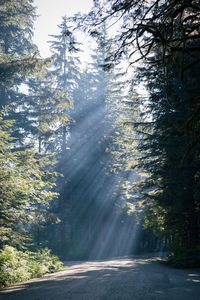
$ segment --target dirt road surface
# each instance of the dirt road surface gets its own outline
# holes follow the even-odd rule
[[[125,257],[109,260],[85,262],[75,262],[67,263],[69,267],[60,272],[45,276],[39,279],[34,280],[5,289],[0,291],[0,299],[11,300],[155,300],[159,299],[166,300],[200,300],[200,270],[186,270],[174,269],[167,267],[160,263],[158,257],[150,258],[135,258]]]

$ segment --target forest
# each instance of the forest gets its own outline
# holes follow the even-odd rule
[[[168,251],[168,263],[176,267],[200,267],[200,113],[200,72],[200,2],[196,0],[158,0],[148,1],[126,0],[94,0],[92,10],[87,14],[78,13],[72,17],[61,16],[58,35],[49,34],[49,45],[52,55],[44,60],[33,42],[34,22],[38,15],[33,0],[0,0],[0,250],[0,287],[6,286],[51,272],[62,269],[62,264],[59,260],[77,260],[98,259],[158,251]],[[83,32],[91,42],[90,59],[86,65],[82,64],[82,48],[77,32]]]

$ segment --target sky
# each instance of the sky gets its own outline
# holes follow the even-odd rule
[[[48,40],[50,40],[49,34],[58,34],[58,29],[57,25],[61,23],[62,16],[66,15],[67,16],[72,16],[76,13],[80,11],[83,13],[87,13],[92,6],[93,0],[56,0],[52,1],[48,0],[34,0],[34,6],[38,7],[37,12],[39,16],[37,20],[35,21],[34,42],[38,47],[40,51],[41,56],[44,58],[50,56],[49,46],[47,43]]]

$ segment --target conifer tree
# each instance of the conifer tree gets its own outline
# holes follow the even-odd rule
[[[58,25],[60,32],[58,35],[49,35],[54,40],[49,41],[50,46],[54,59],[52,69],[49,75],[54,78],[53,88],[63,94],[62,97],[63,101],[60,103],[59,108],[63,107],[62,113],[63,117],[63,121],[59,124],[57,123],[56,137],[55,141],[57,145],[60,145],[57,155],[58,163],[57,167],[59,172],[64,175],[64,176],[58,183],[58,187],[60,194],[60,199],[58,205],[58,213],[61,221],[59,225],[59,243],[60,251],[65,251],[66,245],[66,238],[68,205],[66,200],[65,183],[67,179],[65,178],[65,161],[67,158],[67,145],[70,133],[70,126],[74,120],[69,115],[73,114],[72,112],[68,115],[67,112],[70,103],[72,109],[72,99],[74,103],[74,96],[79,76],[79,68],[80,62],[77,53],[79,50],[79,45],[76,41],[74,35],[71,31],[70,26],[68,26],[68,19],[63,16],[61,25]],[[66,102],[64,99],[66,96]]]
[[[38,154],[30,150],[20,151],[19,150],[13,151],[15,147],[15,141],[11,136],[12,122],[4,119],[2,113],[0,116],[0,166],[1,164],[0,173],[0,228],[0,247],[6,244],[21,247],[27,246],[33,237],[31,236],[31,232],[35,234],[35,229],[42,225],[44,225],[48,218],[48,214],[47,209],[51,201],[58,195],[52,190],[55,183],[55,173],[47,171],[47,165],[52,164],[49,159]]]
[[[90,29],[91,33],[98,34],[100,25],[105,21],[121,20],[118,32],[115,36],[115,49],[110,57],[113,62],[120,59],[124,56],[128,56],[130,65],[142,60],[145,64],[137,70],[139,82],[145,82],[149,92],[149,98],[144,105],[143,113],[144,117],[135,127],[142,136],[139,146],[139,150],[141,154],[137,167],[146,172],[146,177],[141,181],[139,189],[143,199],[150,208],[150,218],[145,220],[151,226],[164,232],[172,242],[173,250],[181,264],[187,265],[187,253],[196,253],[190,263],[197,261],[200,238],[199,217],[199,201],[197,197],[199,191],[198,174],[199,162],[199,138],[197,134],[199,126],[199,100],[197,88],[199,84],[199,78],[197,71],[199,64],[199,34],[200,22],[198,1],[157,1],[153,2],[123,1],[119,0],[106,1],[96,0],[92,11],[85,19],[94,25]]]
[[[13,130],[13,135],[18,136],[18,138],[23,143],[24,124],[27,122],[27,116],[21,112],[21,105],[23,104],[26,93],[25,94],[26,79],[36,74],[41,74],[45,72],[47,65],[51,64],[51,59],[42,60],[39,56],[38,49],[32,42],[33,30],[33,22],[35,18],[35,8],[30,0],[25,1],[8,1],[0,3],[0,17],[1,21],[0,36],[0,52],[1,56],[0,61],[0,73],[1,77],[0,82],[0,108],[6,105],[9,105],[10,112],[6,117],[10,119],[16,120]]]
[[[62,23],[58,26],[60,30],[60,35],[49,35],[55,40],[49,41],[51,50],[53,55],[55,55],[55,59],[53,64],[54,70],[53,68],[52,73],[55,77],[55,87],[60,88],[64,90],[68,93],[69,97],[73,98],[73,91],[77,85],[77,81],[79,72],[78,66],[80,62],[78,57],[74,55],[79,51],[78,47],[78,43],[77,43],[73,34],[70,30],[70,28],[67,24],[67,17],[62,17]],[[62,152],[64,153],[66,150],[67,128],[67,124],[62,127],[63,131],[63,139]]]
[[[86,257],[91,256],[103,256],[115,253],[120,249],[116,247],[117,241],[114,241],[117,228],[122,220],[118,219],[116,227],[114,226],[112,234],[113,240],[108,244],[104,242],[107,233],[106,228],[111,221],[109,216],[116,218],[115,212],[116,184],[117,180],[116,175],[110,173],[111,155],[108,150],[110,142],[112,142],[113,130],[114,111],[113,113],[114,102],[121,97],[120,92],[120,88],[115,85],[115,80],[113,74],[105,72],[105,57],[109,47],[106,41],[106,34],[102,28],[102,34],[97,36],[97,47],[92,55],[93,61],[81,75],[75,95],[74,100],[74,110],[72,113],[75,122],[71,129],[71,135],[69,139],[69,149],[66,157],[65,170],[65,179],[66,177],[65,191],[68,214],[64,217],[68,218],[68,228],[66,236],[69,243],[68,249],[70,249],[69,253]]]
[[[0,51],[1,55],[0,70],[0,104],[1,110],[4,105],[9,105],[7,111],[3,116],[1,113],[1,122],[0,126],[1,136],[1,147],[0,151],[1,155],[1,215],[1,245],[8,244],[22,246],[26,240],[26,236],[30,236],[30,232],[36,232],[35,227],[39,228],[41,224],[45,224],[48,217],[48,211],[49,201],[54,198],[56,194],[52,191],[55,174],[50,172],[48,168],[53,165],[47,157],[30,150],[19,151],[19,139],[14,141],[11,137],[16,132],[24,135],[25,127],[28,115],[26,115],[22,109],[26,95],[27,94],[19,90],[21,84],[26,83],[27,78],[44,71],[51,60],[47,59],[46,61],[40,59],[36,48],[32,43],[31,39],[32,35],[32,28],[35,10],[30,0],[24,1],[3,1],[0,5],[0,16],[1,20],[0,37]],[[12,121],[4,120],[5,118],[14,120]]]
[[[26,140],[28,136],[34,145],[38,147],[38,152],[43,153],[61,153],[62,145],[62,135],[61,128],[66,122],[70,122],[72,120],[70,116],[66,113],[68,109],[73,108],[73,104],[66,91],[67,90],[57,87],[53,87],[54,79],[50,71],[46,75],[41,78],[39,77],[33,78],[29,80],[28,85],[29,85],[28,94],[24,98],[24,102],[21,106],[21,115],[26,115],[27,123],[23,125],[26,135]]]

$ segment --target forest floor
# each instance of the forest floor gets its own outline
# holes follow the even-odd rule
[[[137,257],[124,257],[107,260],[98,261],[76,262],[65,262],[68,266],[65,270],[52,274],[21,284],[16,285],[0,291],[0,299],[11,300],[88,300],[154,300],[158,299],[171,300],[200,300],[200,270],[185,269],[185,270],[170,268],[160,263],[160,257],[149,257],[139,256]]]

